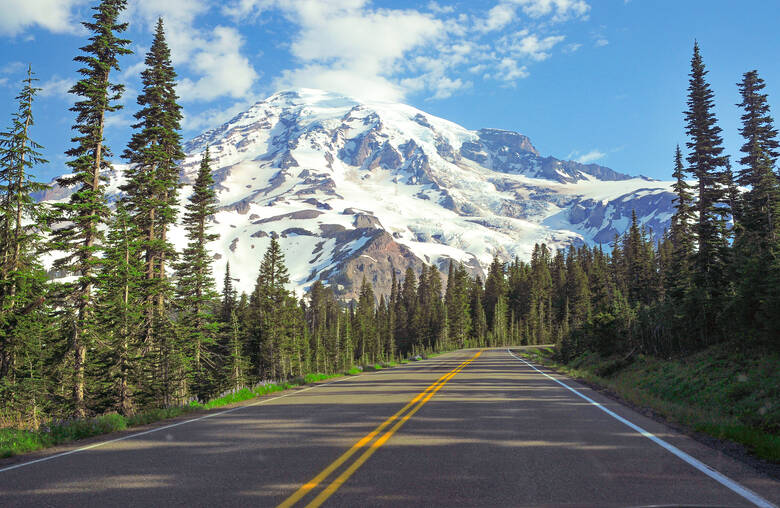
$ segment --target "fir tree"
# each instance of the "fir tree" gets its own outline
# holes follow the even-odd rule
[[[142,91],[137,99],[140,109],[133,116],[139,121],[132,126],[135,130],[123,155],[130,165],[126,175],[127,183],[121,188],[126,194],[127,205],[140,232],[139,240],[145,260],[146,281],[142,289],[146,309],[145,340],[149,345],[154,339],[155,326],[165,315],[173,289],[166,277],[166,261],[175,255],[173,247],[167,239],[167,229],[175,222],[178,181],[177,165],[184,155],[181,147],[180,124],[182,117],[175,90],[176,77],[165,36],[162,19],[158,19],[152,46],[145,57],[145,69],[141,72]]]
[[[701,311],[701,340],[711,340],[714,324],[727,287],[726,273],[729,243],[728,221],[730,217],[730,209],[728,205],[728,188],[730,183],[726,169],[727,159],[723,154],[722,141],[714,112],[713,93],[705,78],[707,73],[698,48],[695,43],[693,53],[688,91],[687,109],[685,113],[686,133],[691,139],[685,144],[691,151],[687,158],[688,170],[697,180],[697,199],[695,208],[698,215],[696,229],[698,247],[694,260],[694,280],[700,292],[698,306]]]
[[[757,71],[753,70],[744,74],[743,79],[738,86],[743,101],[737,105],[745,110],[741,117],[742,125],[738,132],[746,139],[740,151],[745,155],[738,161],[743,167],[738,171],[736,182],[748,189],[745,195],[742,225],[743,230],[756,233],[764,239],[775,238],[778,219],[777,215],[778,197],[777,179],[773,171],[778,157],[780,145],[771,115],[767,97],[762,91],[766,85],[758,75]]]
[[[673,189],[676,196],[674,200],[675,206],[675,212],[671,220],[670,238],[673,249],[669,277],[667,282],[672,300],[681,304],[691,289],[691,262],[693,254],[694,234],[692,227],[694,220],[694,214],[693,209],[694,201],[690,185],[685,181],[685,177],[682,154],[678,144],[675,151],[673,176],[676,180]]]
[[[462,264],[458,264],[457,268],[453,270],[451,260],[450,267],[451,276],[448,276],[448,282],[445,299],[447,303],[447,314],[449,330],[449,337],[456,347],[464,348],[470,335],[472,325],[471,318],[469,295],[468,290],[470,281],[468,274]]]
[[[483,300],[484,289],[480,277],[476,277],[470,286],[469,296],[470,298],[471,320],[473,325],[471,338],[473,347],[479,347],[484,346],[488,331],[488,327]]]
[[[70,328],[71,353],[73,360],[73,404],[76,415],[83,417],[86,413],[84,398],[84,374],[88,347],[94,340],[92,327],[93,287],[96,282],[96,267],[100,262],[98,257],[102,236],[100,228],[109,214],[101,182],[101,174],[111,168],[108,158],[112,154],[104,142],[106,115],[121,108],[118,102],[125,87],[110,82],[110,71],[119,71],[118,57],[132,52],[126,48],[130,41],[118,37],[127,27],[127,23],[118,23],[119,16],[126,6],[126,0],[103,0],[94,10],[93,21],[81,23],[92,34],[89,44],[81,48],[82,54],[73,59],[85,66],[78,70],[82,77],[69,92],[80,98],[71,109],[77,114],[74,129],[78,135],[71,139],[75,146],[65,153],[71,158],[67,163],[73,174],[58,179],[58,184],[64,187],[76,186],[77,190],[71,196],[69,202],[56,205],[65,226],[54,231],[53,240],[55,248],[67,254],[55,262],[55,268],[78,276],[75,282],[67,286],[64,295],[64,304],[75,310],[75,321]]]
[[[223,280],[221,306],[220,312],[222,321],[229,324],[232,320],[232,315],[237,303],[236,298],[236,292],[233,286],[233,280],[230,271],[230,263],[226,262],[225,274]]]
[[[777,162],[779,144],[766,95],[763,91],[765,84],[755,70],[744,74],[743,79],[738,85],[742,100],[739,105],[744,111],[740,133],[746,141],[740,149],[744,155],[739,161],[742,167],[738,172],[737,183],[748,188],[741,201],[741,215],[734,244],[736,255],[736,276],[738,283],[737,306],[742,326],[766,330],[768,325],[776,320],[777,302],[771,297],[772,286],[780,282],[780,274],[775,272],[773,261],[780,257],[780,245],[778,231],[780,224],[780,186],[773,170]]]
[[[494,310],[500,298],[506,295],[506,287],[504,275],[504,265],[495,255],[488,270],[488,274],[485,283],[484,297],[483,304],[485,307],[485,312],[487,321],[490,325],[492,330],[495,323],[494,317]]]
[[[285,332],[288,321],[289,301],[291,297],[285,287],[289,282],[289,276],[284,261],[284,256],[274,234],[262,260],[256,284],[249,303],[249,315],[251,359],[258,379],[274,379],[283,374],[281,359],[281,352],[285,345]]]
[[[353,328],[355,340],[356,354],[362,363],[373,363],[377,361],[377,333],[375,319],[375,299],[371,283],[366,281],[364,275],[361,285],[358,302],[353,323]]]
[[[101,394],[106,408],[112,408],[124,415],[131,415],[137,407],[134,398],[138,371],[142,367],[136,363],[139,355],[139,331],[143,316],[141,303],[138,299],[138,287],[142,279],[142,266],[136,241],[137,232],[130,217],[122,203],[118,201],[108,233],[102,267],[98,278],[96,319],[102,339],[97,350],[99,358],[92,362],[93,378],[96,392]]]
[[[37,428],[47,386],[44,374],[44,362],[48,356],[42,345],[50,333],[49,310],[46,301],[48,290],[45,273],[38,259],[43,249],[42,235],[48,213],[44,206],[35,202],[30,194],[48,188],[32,179],[31,172],[35,166],[45,162],[39,151],[42,147],[30,138],[30,131],[34,123],[32,107],[38,89],[32,84],[37,80],[29,67],[21,92],[16,98],[19,106],[11,118],[11,127],[0,135],[0,398],[6,402],[6,409],[18,407],[20,412],[31,418],[33,426]]]
[[[205,397],[214,386],[209,373],[216,374],[216,365],[213,356],[219,326],[213,312],[218,297],[212,275],[211,266],[212,259],[206,247],[207,243],[216,239],[220,236],[209,232],[207,221],[217,212],[216,199],[208,149],[206,149],[201,162],[199,171],[188,203],[185,207],[184,226],[187,233],[188,244],[175,267],[178,282],[176,290],[176,302],[179,312],[179,340],[183,341],[186,357],[192,361],[191,374],[191,385],[195,393],[201,398]]]

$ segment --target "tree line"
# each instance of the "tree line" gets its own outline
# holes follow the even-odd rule
[[[332,288],[316,280],[302,300],[287,288],[290,281],[279,242],[273,236],[261,262],[252,294],[236,294],[229,264],[219,294],[206,244],[216,238],[209,224],[217,209],[209,150],[205,150],[183,214],[179,209],[179,165],[184,157],[180,133],[181,111],[175,89],[176,78],[161,19],[146,57],[132,137],[121,156],[128,164],[120,198],[109,207],[103,175],[111,168],[112,153],[103,136],[107,118],[119,109],[124,86],[113,81],[131,41],[121,37],[128,24],[118,22],[126,0],[102,0],[84,26],[91,35],[78,57],[80,79],[70,91],[76,96],[73,146],[67,151],[69,172],[57,184],[75,189],[67,200],[50,206],[34,201],[32,194],[47,188],[32,177],[34,167],[45,162],[31,135],[36,78],[29,69],[9,128],[0,134],[0,401],[0,422],[36,426],[47,419],[117,412],[127,415],[150,408],[178,405],[265,380],[281,380],[312,372],[332,373],[430,351],[465,347],[557,343],[563,356],[572,357],[587,350],[673,355],[739,336],[747,342],[768,341],[776,346],[780,328],[780,247],[777,234],[780,194],[776,165],[778,143],[762,81],[753,70],[741,80],[743,154],[735,176],[723,149],[705,69],[697,45],[692,58],[686,122],[688,156],[678,146],[674,156],[676,207],[670,228],[657,239],[633,217],[630,229],[608,246],[581,246],[558,252],[537,244],[529,262],[493,260],[484,279],[472,278],[461,264],[450,263],[446,275],[433,266],[393,274],[390,294],[375,294],[370,281],[363,280],[358,299],[347,304],[337,299]],[[186,229],[187,246],[178,253],[168,235],[177,222]],[[58,255],[49,273],[40,262],[44,254]]]

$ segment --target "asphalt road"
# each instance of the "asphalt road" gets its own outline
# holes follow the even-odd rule
[[[780,502],[780,484],[755,470],[566,378],[532,367],[501,349],[460,351],[432,359],[288,393],[193,421],[187,418],[176,420],[173,427],[156,426],[145,433],[129,432],[90,442],[91,449],[80,450],[83,444],[0,461],[0,506],[276,506],[280,504],[338,506],[746,506]]]

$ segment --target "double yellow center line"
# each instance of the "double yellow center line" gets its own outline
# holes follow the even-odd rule
[[[401,409],[382,423],[378,427],[358,441],[348,450],[308,482],[303,485],[294,493],[279,505],[278,508],[284,508],[291,507],[311,491],[316,488],[351,457],[362,448],[371,443],[368,448],[306,506],[308,508],[318,507],[322,504],[380,447],[439,390],[453,377],[470,363],[480,356],[483,351],[479,351],[475,355],[441,377],[413,399]],[[374,441],[375,437],[393,423],[392,427]]]

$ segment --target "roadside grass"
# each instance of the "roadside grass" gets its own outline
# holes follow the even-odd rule
[[[335,374],[313,373],[294,378],[287,382],[269,382],[228,392],[217,398],[204,402],[195,401],[183,406],[149,410],[130,416],[123,416],[116,413],[111,413],[87,419],[76,419],[64,421],[54,421],[35,430],[28,430],[12,428],[0,428],[0,459],[74,441],[168,419],[197,410],[210,410],[296,387],[346,375],[357,375],[362,373],[361,369],[355,367],[346,372]],[[382,365],[378,364],[374,366],[377,370],[398,365],[394,362],[389,362]]]
[[[741,444],[758,457],[774,463],[780,463],[780,368],[780,354],[774,351],[757,349],[747,350],[737,344],[726,343],[714,346],[690,356],[668,360],[641,355],[629,360],[619,357],[603,357],[595,353],[585,353],[565,365],[555,361],[554,348],[535,348],[517,352],[531,360],[551,367],[573,377],[607,388],[633,404],[650,409],[670,420],[716,438],[730,440]]]
[[[348,375],[352,376],[362,374],[364,370],[356,366],[343,373],[333,374],[312,373],[297,377],[285,382],[268,382],[231,391],[206,402],[193,401],[186,405],[145,411],[131,416],[123,416],[116,413],[111,413],[87,419],[76,419],[64,421],[54,421],[35,430],[27,430],[8,427],[0,429],[0,459],[74,441],[176,417],[197,410],[209,410],[248,400],[273,393],[324,380]],[[409,359],[401,359],[399,362],[390,361],[368,366],[374,371],[409,363]]]

